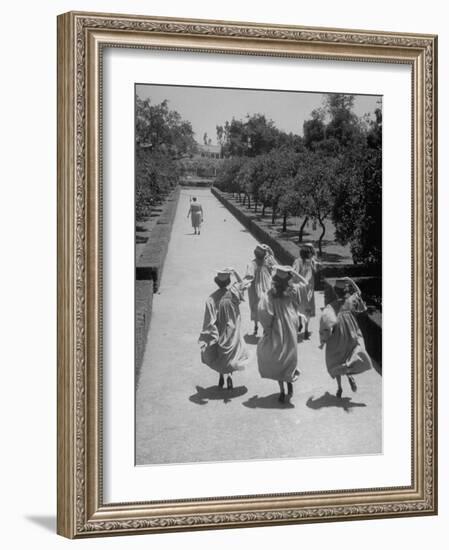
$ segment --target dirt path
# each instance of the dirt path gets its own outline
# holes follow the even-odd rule
[[[329,377],[324,365],[324,352],[318,349],[317,317],[311,321],[312,338],[309,342],[299,342],[299,366],[303,374],[296,384],[291,406],[277,402],[277,383],[259,378],[255,356],[256,342],[252,336],[245,336],[252,356],[248,369],[234,376],[235,388],[231,392],[217,388],[217,374],[201,363],[197,341],[202,322],[205,298],[216,289],[213,280],[215,269],[233,265],[242,275],[257,242],[206,188],[194,191],[183,189],[180,198],[159,293],[154,297],[153,316],[136,396],[136,463],[140,464],[280,458],[379,453],[382,449],[382,378],[373,370],[358,377],[359,391],[353,395],[345,385],[344,399],[335,399],[335,383]],[[190,223],[186,218],[190,196],[194,193],[204,207],[205,221],[201,236],[194,236]],[[248,303],[241,305],[243,332],[251,332]],[[318,312],[323,303],[322,293],[316,293]]]

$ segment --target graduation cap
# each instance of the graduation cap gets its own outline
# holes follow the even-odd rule
[[[334,286],[336,288],[344,289],[349,287],[351,292],[357,292],[361,294],[360,288],[358,286],[351,278],[347,277],[344,277],[336,279]]]
[[[301,245],[301,249],[303,249],[310,250],[314,255],[315,253],[315,248],[313,244],[309,242]]]
[[[225,282],[226,281],[231,278],[232,270],[228,268],[224,268],[216,271],[216,276],[217,280]]]
[[[263,252],[271,252],[271,248],[268,245],[264,244],[258,244],[255,249],[254,252],[258,251]]]
[[[287,266],[277,265],[273,267],[274,273],[273,275],[282,280],[286,280],[290,279],[292,275],[293,269],[291,266]]]

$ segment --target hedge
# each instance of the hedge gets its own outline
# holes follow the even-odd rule
[[[135,282],[135,383],[137,387],[144,355],[151,317],[154,289],[153,280],[140,280]]]
[[[159,287],[166,255],[167,253],[172,228],[179,198],[180,189],[178,186],[168,198],[158,219],[150,234],[149,238],[137,263],[136,270],[136,280],[153,280],[155,293]]]
[[[179,199],[180,191],[179,186],[169,196],[164,204],[160,215],[150,234],[142,253],[137,262],[136,269],[135,296],[135,381],[137,387],[148,335],[152,313],[153,295],[159,288],[173,224]]]

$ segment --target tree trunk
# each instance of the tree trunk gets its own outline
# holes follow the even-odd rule
[[[247,195],[248,199],[248,209],[252,208],[251,207],[251,201],[250,194]]]
[[[263,202],[262,213],[262,217],[266,216],[265,215],[266,204],[264,203]]]
[[[257,213],[257,208],[258,204],[257,200],[255,200],[254,205],[254,212]]]
[[[283,221],[282,232],[284,232],[284,234],[287,230],[287,213],[284,213],[283,217]]]
[[[276,224],[275,223],[276,215],[276,207],[274,204],[272,207],[272,225]]]
[[[298,240],[299,243],[302,243],[304,230],[309,218],[307,215],[302,223],[299,231]]]
[[[319,217],[318,216],[318,221],[322,229],[322,231],[319,238],[318,244],[319,250],[319,254],[321,258],[322,255],[322,240],[325,234],[326,229],[322,219]]]

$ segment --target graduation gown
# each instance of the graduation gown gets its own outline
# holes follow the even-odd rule
[[[241,283],[235,283],[226,289],[218,289],[207,299],[202,330],[198,341],[205,344],[201,353],[202,362],[217,372],[224,374],[229,374],[237,370],[242,370],[246,367],[249,357],[247,349],[241,333],[241,327],[240,304],[243,300],[243,296],[245,285]]]
[[[347,298],[334,300],[324,308],[320,321],[320,335],[326,334],[326,348],[325,353],[326,367],[330,376],[334,378],[338,375],[353,375],[362,373],[372,368],[372,362],[365,348],[365,343],[355,315],[366,311],[366,306],[359,295],[353,294]]]
[[[258,367],[261,377],[278,381],[292,382],[300,375],[297,368],[298,360],[298,353],[297,336],[299,325],[298,311],[305,285],[301,283],[290,285],[283,296],[277,298],[271,289],[262,295],[258,310],[259,319],[264,329],[264,333],[257,347],[257,353]]]
[[[275,262],[272,256],[268,254],[261,263],[254,259],[247,267],[245,279],[250,280],[251,284],[248,289],[248,297],[251,316],[251,321],[258,322],[258,308],[259,302],[263,294],[269,290],[271,286],[271,282],[272,268]]]
[[[315,297],[314,293],[315,285],[315,277],[316,265],[314,259],[304,260],[300,257],[295,260],[293,265],[293,269],[307,280],[308,284],[305,290],[301,304],[300,312],[308,318],[315,317],[316,313]]]

